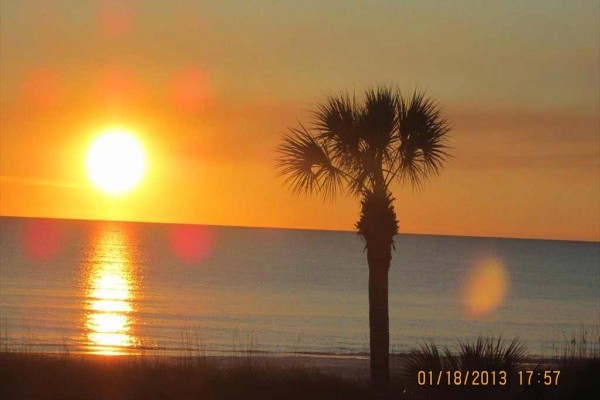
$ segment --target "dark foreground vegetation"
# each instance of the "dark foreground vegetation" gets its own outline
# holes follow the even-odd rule
[[[508,343],[500,339],[480,338],[472,343],[459,342],[457,351],[452,352],[447,348],[440,348],[433,343],[424,343],[420,349],[411,351],[407,356],[398,378],[398,383],[406,389],[405,399],[456,400],[484,399],[488,400],[571,399],[600,399],[600,360],[595,347],[588,347],[588,341],[578,346],[578,353],[564,350],[560,357],[542,359],[527,357],[525,346],[516,339]]]
[[[164,358],[119,357],[62,355],[57,356],[16,353],[0,354],[0,398],[5,399],[66,399],[113,400],[138,399],[142,400],[195,399],[351,399],[370,398],[366,386],[305,368],[273,366],[260,362],[250,362],[243,359],[226,367],[216,365],[203,358],[170,359]]]
[[[68,352],[45,354],[28,351],[0,351],[0,399],[130,400],[187,399],[217,400],[228,399],[352,399],[463,400],[596,399],[600,399],[600,335],[583,330],[584,334],[564,342],[557,356],[544,359],[527,357],[524,345],[517,340],[509,342],[500,339],[480,338],[470,343],[458,342],[458,346],[448,349],[429,342],[406,354],[392,356],[391,388],[383,394],[370,389],[367,360],[345,359],[340,362],[330,359],[288,357],[248,356],[217,357],[188,355],[181,357],[155,356],[90,356],[72,354]],[[466,371],[487,371],[487,384],[481,379],[466,378]],[[501,372],[506,372],[504,383],[500,380]],[[461,377],[460,382],[455,381],[456,370]],[[492,381],[492,372],[496,377],[496,385]]]
[[[168,399],[411,399],[600,399],[600,359],[572,360],[567,364],[557,365],[551,369],[561,369],[561,374],[557,385],[547,386],[536,384],[529,386],[519,386],[517,376],[511,375],[507,386],[419,386],[416,379],[407,370],[402,374],[393,374],[390,391],[384,394],[371,391],[366,380],[353,380],[306,367],[284,366],[244,359],[226,366],[215,364],[204,358],[171,359],[167,358],[118,357],[34,354],[30,353],[0,353],[0,399],[87,399],[91,400]],[[427,353],[422,353],[424,369],[435,364],[435,355],[426,361]],[[544,369],[541,365],[526,368]],[[489,363],[486,368],[493,368]]]

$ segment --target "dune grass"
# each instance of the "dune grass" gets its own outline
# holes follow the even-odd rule
[[[276,366],[254,360],[251,364],[242,359],[224,366],[210,362],[210,358],[197,357],[169,358],[84,356],[23,353],[1,353],[0,358],[0,392],[5,399],[87,399],[91,400],[118,399],[335,399],[351,399],[370,398],[367,387],[358,383],[344,380],[312,369]]]
[[[415,399],[445,400],[458,399],[464,400],[475,399],[595,399],[600,398],[600,382],[597,377],[600,372],[600,359],[597,352],[581,347],[588,346],[589,342],[575,346],[578,351],[569,351],[575,345],[570,342],[560,357],[539,360],[528,357],[524,344],[517,339],[506,341],[501,339],[479,337],[472,343],[459,341],[457,349],[441,348],[432,342],[424,342],[421,347],[408,353],[403,367],[398,377],[399,385],[406,388],[406,398]],[[543,384],[545,371],[551,371],[551,376],[557,378],[548,385]],[[529,370],[533,378],[529,379]]]
[[[421,347],[406,354],[391,357],[401,367],[393,369],[391,390],[387,393],[374,393],[369,387],[366,379],[351,379],[333,371],[320,370],[309,363],[299,364],[296,359],[254,356],[249,353],[242,357],[214,357],[189,353],[180,357],[139,355],[135,356],[97,356],[76,354],[66,351],[59,353],[38,353],[30,351],[0,351],[0,397],[8,399],[87,399],[92,400],[117,399],[201,399],[205,400],[242,399],[402,399],[410,400],[469,399],[600,399],[600,382],[597,378],[600,367],[600,359],[597,353],[568,342],[561,356],[552,360],[536,361],[528,357],[524,345],[518,340],[507,341],[491,338],[479,338],[472,342],[459,342],[455,348],[442,348],[431,342],[425,342]],[[418,371],[474,371],[507,371],[507,384],[482,386],[464,385],[419,385]],[[519,385],[518,371],[561,370],[558,386]],[[586,335],[585,347],[591,344]]]

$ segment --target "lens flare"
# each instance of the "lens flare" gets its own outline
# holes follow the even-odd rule
[[[27,222],[24,228],[23,237],[23,245],[25,250],[25,254],[31,259],[41,261],[47,261],[53,258],[60,253],[64,240],[65,235],[63,222],[59,220],[39,219],[34,219]]]
[[[51,68],[40,68],[29,71],[22,83],[21,91],[23,99],[31,111],[47,111],[55,109],[64,99],[64,86],[57,72]]]
[[[491,257],[483,260],[475,265],[471,270],[465,284],[463,292],[463,304],[468,318],[478,318],[486,316],[492,313],[502,305],[508,289],[509,283],[508,273],[503,263],[496,258]]]
[[[123,103],[126,104],[132,104],[139,103],[143,98],[144,94],[138,78],[134,72],[126,68],[118,66],[113,66],[105,68],[99,77],[96,90],[99,98],[107,104],[115,105]]]
[[[208,257],[212,251],[214,239],[213,232],[208,227],[192,225],[177,225],[172,228],[170,232],[169,243],[172,252],[179,258],[187,263],[196,263],[201,261]]]
[[[199,68],[192,67],[180,71],[174,76],[171,88],[171,96],[174,103],[178,110],[191,113],[197,112],[202,109],[208,104],[212,97],[212,92],[210,79],[206,72]]]

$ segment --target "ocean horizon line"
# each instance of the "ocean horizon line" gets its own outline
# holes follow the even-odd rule
[[[259,229],[282,230],[307,231],[312,232],[329,232],[352,233],[358,233],[354,230],[314,228],[305,228],[274,226],[261,226],[239,225],[216,224],[187,222],[159,221],[121,220],[63,217],[28,216],[20,215],[10,215],[0,214],[0,218],[29,219],[60,220],[82,222],[99,222],[114,223],[137,224],[160,225],[185,225],[214,227],[237,228]],[[522,240],[585,243],[600,243],[600,240],[566,239],[526,237],[493,236],[458,234],[426,233],[406,232],[401,232],[397,235],[411,235],[420,236],[443,237],[473,238],[478,239]]]

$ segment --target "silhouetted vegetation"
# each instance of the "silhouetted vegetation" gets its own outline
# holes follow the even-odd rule
[[[342,189],[360,198],[361,212],[356,226],[359,234],[365,239],[369,272],[369,314],[371,363],[371,380],[374,387],[385,390],[389,385],[389,340],[388,273],[392,256],[391,252],[398,227],[391,188],[395,182],[407,182],[417,188],[428,176],[437,175],[448,155],[446,137],[450,127],[437,104],[419,92],[405,98],[399,91],[386,87],[379,87],[366,91],[362,102],[347,94],[331,96],[317,106],[311,127],[292,128],[279,147],[278,167],[287,184],[294,192],[320,193],[326,198],[332,198]]]
[[[512,400],[547,399],[596,399],[600,393],[600,382],[597,377],[600,366],[600,358],[564,358],[538,363],[524,356],[524,347],[517,340],[509,343],[492,339],[479,339],[474,344],[461,343],[456,353],[429,342],[406,355],[396,355],[393,359],[402,366],[391,377],[391,387],[385,395],[372,390],[365,379],[344,378],[339,374],[299,365],[292,360],[288,363],[274,363],[270,357],[230,357],[226,363],[218,363],[215,358],[199,356],[169,357],[127,356],[117,357],[17,352],[0,352],[0,393],[3,399],[119,399],[123,400],[146,399],[197,399],[210,400],[233,399],[366,399],[404,399],[408,400],[465,399],[503,399]],[[418,372],[435,371],[473,371],[511,371],[506,385],[419,385]],[[519,384],[518,371],[561,370],[557,385]]]
[[[600,397],[600,383],[597,378],[600,367],[600,358],[587,353],[585,357],[564,356],[559,358],[536,360],[527,357],[525,345],[516,339],[509,342],[498,339],[480,337],[473,343],[458,342],[458,349],[440,348],[433,342],[425,342],[420,348],[409,353],[397,378],[397,385],[406,388],[405,397],[409,399],[451,400],[488,399],[594,399]]]
[[[430,398],[449,399],[469,399],[474,398],[499,399],[508,398],[518,392],[518,385],[517,372],[525,363],[525,346],[516,339],[507,344],[501,339],[483,338],[479,337],[474,343],[459,342],[457,353],[448,348],[440,349],[432,342],[426,342],[417,350],[411,351],[408,355],[403,369],[401,373],[401,379],[410,392],[425,395]]]
[[[143,399],[147,400],[190,399],[348,399],[357,399],[366,394],[366,388],[357,383],[347,381],[315,370],[276,366],[256,361],[252,363],[242,362],[223,367],[201,358],[186,358],[182,359],[162,358],[155,359],[132,357],[97,357],[40,355],[24,353],[2,353],[0,357],[0,392],[3,399]]]
[[[582,331],[572,335],[572,339],[557,343],[558,357],[532,358],[528,356],[524,345],[518,340],[506,341],[490,338],[480,338],[471,343],[458,341],[456,346],[441,348],[433,342],[424,342],[421,347],[407,353],[392,355],[391,389],[384,395],[369,388],[364,360],[350,358],[341,363],[332,358],[280,357],[257,355],[248,347],[232,356],[210,356],[197,336],[186,336],[184,342],[190,349],[178,357],[142,354],[126,356],[91,356],[74,353],[66,346],[51,353],[35,353],[32,347],[23,344],[20,351],[0,351],[0,393],[3,399],[37,399],[42,398],[65,399],[241,399],[403,399],[411,400],[436,399],[578,399],[595,398],[600,392],[600,382],[596,379],[600,364],[598,328],[587,329],[582,327]],[[462,377],[466,371],[479,371],[496,372],[496,379],[499,384],[499,371],[507,371],[506,385],[447,385],[444,378],[440,385],[424,384],[427,377],[420,371],[432,371],[433,375],[440,371],[461,371]],[[527,370],[537,372],[561,370],[559,378],[555,385],[544,386],[532,380],[532,386],[519,381],[518,372]]]

